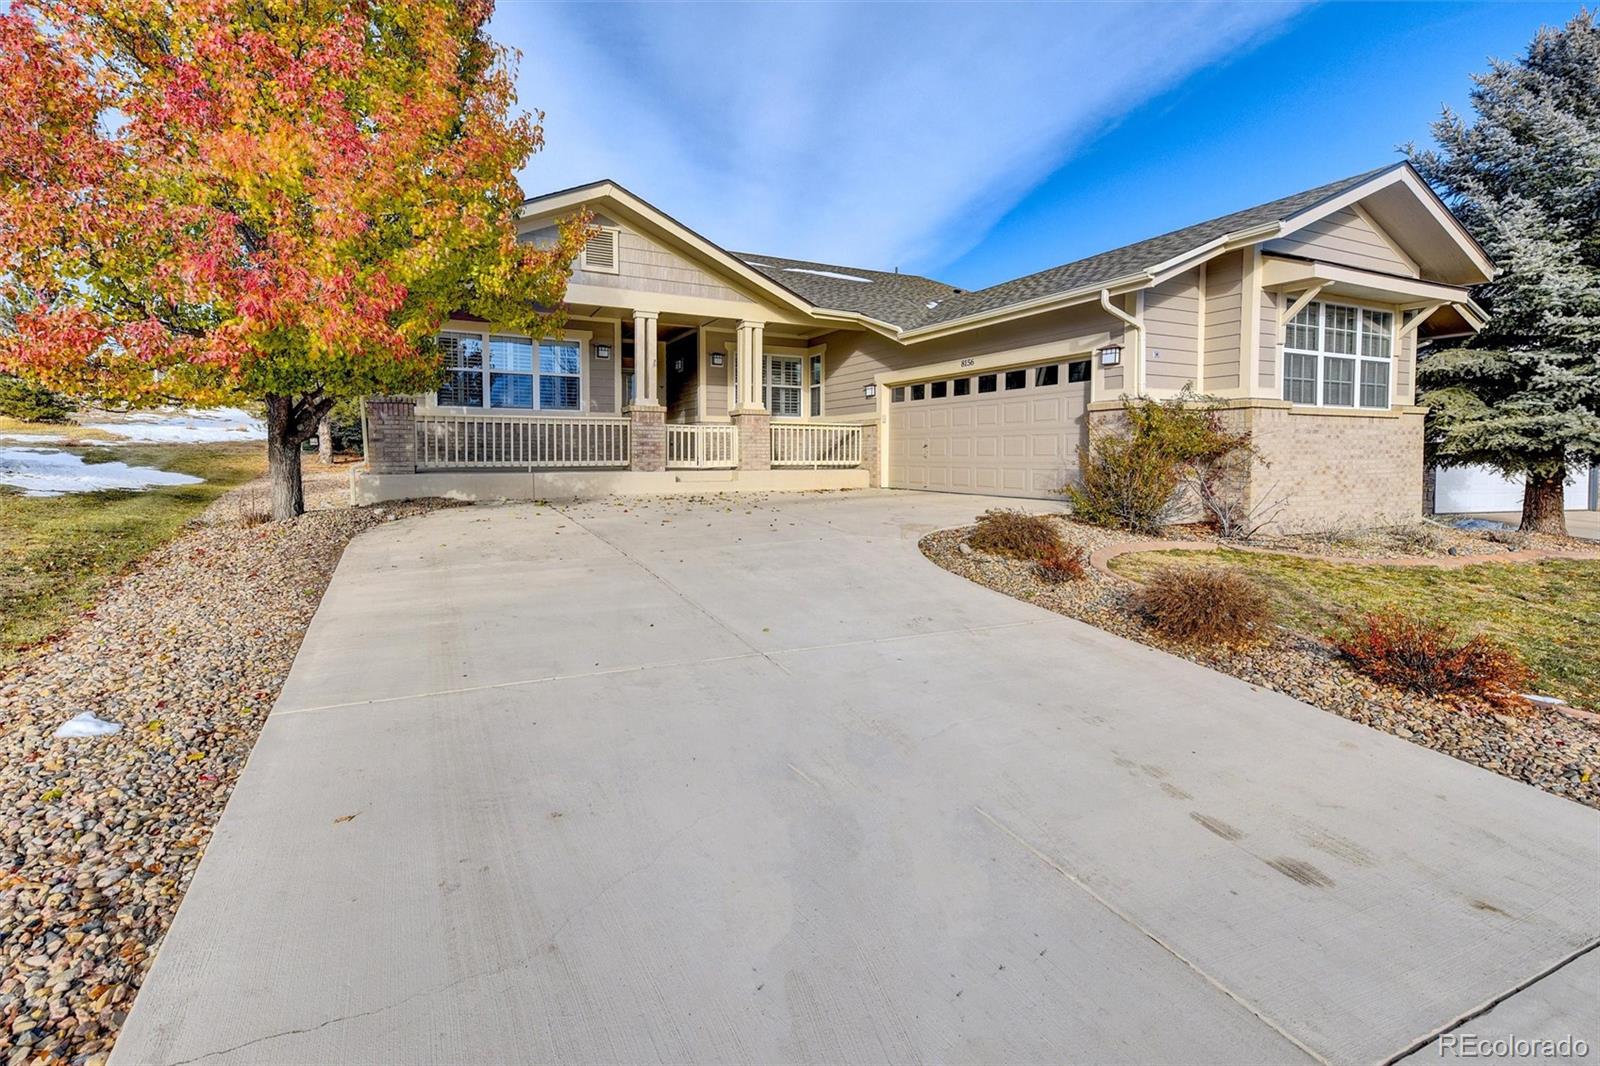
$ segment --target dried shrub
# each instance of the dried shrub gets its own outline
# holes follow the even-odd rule
[[[1478,635],[1463,641],[1453,627],[1445,623],[1395,611],[1369,613],[1356,624],[1329,635],[1338,650],[1356,669],[1377,681],[1434,696],[1475,696],[1497,704],[1517,702],[1532,675],[1518,651],[1485,635]]]
[[[967,542],[975,549],[991,554],[1029,561],[1037,561],[1062,551],[1062,543],[1056,525],[1046,517],[1010,510],[996,509],[981,514]]]
[[[1526,548],[1530,542],[1530,536],[1522,530],[1504,529],[1490,529],[1485,534],[1486,539],[1494,543],[1504,545],[1516,550]]]
[[[1424,554],[1441,550],[1444,546],[1444,536],[1437,526],[1424,522],[1396,524],[1383,529],[1383,536],[1389,545],[1399,550],[1416,554]]]
[[[1156,571],[1135,596],[1135,607],[1160,634],[1182,643],[1233,646],[1242,646],[1263,638],[1274,618],[1270,597],[1257,583],[1234,571],[1222,568],[1171,566]]]
[[[1086,563],[1087,559],[1083,547],[1076,545],[1062,547],[1045,555],[1035,564],[1034,573],[1040,580],[1050,584],[1057,584],[1073,581],[1083,580],[1087,575]]]
[[[1169,400],[1129,399],[1122,401],[1121,430],[1097,434],[1080,453],[1080,483],[1064,488],[1078,518],[1094,524],[1154,535],[1186,513],[1198,512],[1226,538],[1249,539],[1283,509],[1280,500],[1249,504],[1246,490],[1250,461],[1257,456],[1248,433],[1229,430],[1224,417],[1225,403],[1186,389]]]

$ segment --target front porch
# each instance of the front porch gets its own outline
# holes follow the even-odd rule
[[[876,482],[876,424],[772,420],[765,410],[753,404],[727,421],[668,423],[660,406],[636,402],[622,415],[539,416],[502,412],[469,413],[419,408],[410,397],[369,401],[367,416],[368,463],[353,476],[352,495],[357,503],[435,496],[469,500],[514,499],[570,499],[612,494],[659,494],[753,491],[808,491],[867,487]]]

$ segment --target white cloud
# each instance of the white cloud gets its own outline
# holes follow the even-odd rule
[[[725,247],[876,268],[932,266],[951,261],[1089,135],[1217,56],[1241,46],[1291,13],[1289,5],[748,5],[682,6],[543,5],[502,3],[493,28],[497,39],[523,50],[519,87],[522,105],[546,111],[546,146],[522,177],[530,194],[610,177]]]

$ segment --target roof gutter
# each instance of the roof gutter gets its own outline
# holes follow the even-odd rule
[[[1124,291],[1144,287],[1154,280],[1149,272],[1142,271],[1110,281],[1061,293],[1051,294],[1020,303],[1009,304],[968,315],[903,331],[898,338],[907,343],[930,339],[983,325],[1083,303],[1095,299],[1100,291],[1113,289]]]

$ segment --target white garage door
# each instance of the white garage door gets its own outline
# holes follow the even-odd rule
[[[1089,361],[1057,361],[1011,369],[935,379],[892,388],[889,409],[888,484],[892,487],[1040,498],[1049,497],[1077,477],[1078,449],[1088,441],[1086,411],[1089,395]]]

